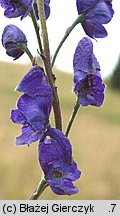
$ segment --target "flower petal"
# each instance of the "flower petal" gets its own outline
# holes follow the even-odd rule
[[[77,165],[75,161],[74,160],[71,166],[69,166],[69,168],[67,170],[66,178],[72,181],[74,181],[80,178],[81,174],[82,173],[78,170]]]
[[[45,11],[46,18],[47,20],[50,15],[50,8],[49,3],[50,5],[50,0],[44,0],[44,3]]]
[[[45,96],[49,97],[50,103],[51,105],[52,101],[52,91],[50,86],[47,81],[47,79],[44,74],[43,69],[41,68],[37,65],[36,65],[32,67],[29,71],[22,79],[18,85],[15,90],[17,91],[26,93],[28,95],[33,97],[37,95],[44,96]]]
[[[11,112],[11,118],[14,123],[23,124],[25,124],[26,120],[25,116],[22,115],[22,113],[19,113],[21,112],[17,109],[13,110]]]
[[[69,162],[71,161],[72,150],[71,145],[69,140],[61,131],[57,129],[52,128],[46,132],[46,135],[50,136],[54,141],[54,139],[59,143],[59,147],[60,145],[61,147],[66,155],[65,158],[66,156],[66,161],[70,161]]]
[[[85,32],[89,37],[94,38],[105,38],[107,36],[107,32],[106,30],[101,23],[99,23],[93,20],[88,20],[88,19],[82,23],[83,28]]]
[[[79,192],[77,187],[74,186],[72,182],[68,179],[66,179],[59,185],[54,184],[56,183],[50,182],[49,183],[49,184],[53,192],[60,195],[71,195],[75,194]]]
[[[106,85],[102,84],[102,79],[99,77],[95,75],[87,75],[86,78],[79,82],[78,81],[78,85],[76,85],[76,87],[75,91],[79,99],[79,101],[82,106],[86,106],[91,105],[99,107],[102,105],[104,98],[104,92],[103,94],[105,86]]]
[[[49,98],[46,97],[36,96],[33,98],[25,94],[21,96],[18,101],[17,106],[19,110],[25,117],[28,123],[33,127],[35,131],[41,131],[45,129],[46,129],[47,123],[48,125],[48,120],[50,111]]]
[[[30,145],[31,143],[36,141],[40,139],[42,137],[42,133],[40,132],[36,132],[32,130],[28,124],[27,124],[23,126],[22,129],[22,135],[20,135],[20,136],[16,138],[16,145],[22,145],[26,144]]]
[[[50,5],[50,0],[44,0],[44,4],[45,12],[46,20],[49,18],[50,14],[50,8],[49,3]],[[39,20],[39,16],[38,11],[37,3],[34,2],[33,5],[35,13],[37,20]]]
[[[86,73],[91,73],[96,74],[101,77],[100,72],[100,67],[98,62],[96,58],[93,53],[93,46],[92,41],[87,37],[83,37],[79,42],[75,51],[73,59],[73,64],[75,75],[75,79],[80,80],[86,77]]]
[[[49,133],[45,133],[47,134],[45,135],[49,134],[50,138],[51,139],[45,139],[44,142],[40,142],[39,147],[39,161],[42,168],[44,172],[46,172],[48,164],[49,164],[54,161],[61,161],[61,160],[67,163],[70,163],[71,157],[71,146],[67,138],[60,141],[54,137],[52,137]],[[49,129],[52,130],[54,129]]]
[[[13,1],[9,0],[0,0],[1,7],[2,6],[5,10],[4,15],[8,18],[15,18],[21,16],[21,20],[22,19],[29,14],[29,13],[32,9],[32,1],[30,0],[17,0]]]
[[[72,158],[72,152],[71,145],[69,141],[64,135],[61,131],[60,131],[56,129],[52,128],[46,132],[44,136],[42,141],[40,142],[39,147],[39,158],[40,164],[43,170],[45,170],[47,165],[48,164],[55,160],[61,160],[67,163],[70,163]],[[49,136],[49,139],[45,138],[45,137]]]
[[[105,3],[103,0],[101,3],[101,1],[97,3],[93,9],[88,15],[88,19],[94,21],[94,22],[98,22],[102,24],[106,24],[110,22],[114,13],[114,12],[111,6],[107,4],[106,0]]]
[[[92,9],[97,2],[99,0],[76,0],[76,4],[78,12],[78,14],[81,14],[87,12]]]

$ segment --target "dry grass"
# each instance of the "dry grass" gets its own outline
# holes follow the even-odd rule
[[[53,194],[51,190],[48,187],[41,197],[43,199],[111,199],[120,199],[120,141],[120,94],[112,92],[109,88],[106,91],[105,101],[103,107],[99,109],[93,107],[87,108],[80,108],[80,110],[75,121],[69,137],[73,147],[73,153],[76,161],[77,161],[79,168],[82,172],[82,177],[74,183],[79,187],[80,191],[78,194],[70,197],[66,196],[60,196]],[[20,126],[13,124],[12,123],[9,118],[10,110],[12,107],[14,110],[16,101],[20,94],[13,91],[18,82],[27,71],[30,66],[24,66],[0,63],[1,72],[0,81],[0,148],[1,152],[0,157],[0,183],[1,187],[0,192],[0,199],[27,199],[34,189],[40,180],[41,172],[37,158],[37,143],[33,144],[29,149],[27,146],[17,147],[14,144],[14,138],[21,133]],[[75,98],[72,92],[72,76],[67,74],[57,72],[57,83],[59,87],[58,89],[62,106],[64,131],[71,113]]]

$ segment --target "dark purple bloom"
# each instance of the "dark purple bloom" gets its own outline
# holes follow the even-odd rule
[[[21,17],[21,20],[27,16],[30,12],[32,9],[32,0],[0,0],[1,7],[2,6],[5,10],[4,15],[8,18],[12,18]],[[48,18],[50,14],[50,10],[49,3],[50,5],[50,0],[44,0],[45,3],[44,3],[46,19],[48,19]],[[34,2],[33,5],[37,19],[39,19],[37,5],[38,4]]]
[[[104,98],[104,90],[105,86],[103,83],[102,85],[102,81],[100,73],[100,67],[98,62],[94,54],[93,53],[93,46],[92,42],[89,38],[85,37],[78,43],[78,44],[77,48],[76,48],[73,61],[74,73],[74,91],[78,97],[79,101],[79,103],[83,106],[93,105],[98,107],[102,105]]]
[[[2,6],[5,10],[4,15],[8,18],[12,18],[21,17],[21,19],[22,19],[27,16],[32,9],[32,0],[0,0],[1,7]]]
[[[18,85],[16,89],[16,91],[22,92],[24,93],[19,99],[17,103],[17,109],[11,111],[11,118],[14,123],[21,124],[23,125],[22,130],[22,135],[16,138],[16,145],[30,144],[34,142],[42,137],[49,123],[49,117],[52,105],[52,92],[51,88],[48,83],[43,71],[39,66],[35,65],[30,70],[23,78]]]
[[[44,138],[41,141],[39,145],[39,161],[43,171],[45,175],[45,178],[47,182],[51,188],[54,193],[62,195],[67,194],[65,195],[70,195],[74,194],[78,192],[78,188],[73,185],[72,181],[73,181],[77,180],[80,176],[81,172],[77,169],[77,165],[73,159],[72,156],[72,152],[71,145],[68,139],[62,132],[57,129],[51,128],[44,134]]]
[[[45,12],[46,19],[48,19],[50,14],[50,8],[49,3],[50,5],[50,0],[44,0],[44,4]],[[35,3],[33,4],[35,13],[36,14],[36,18],[39,20],[38,10],[37,5],[37,3]]]
[[[103,25],[101,24],[106,24],[110,22],[113,16],[114,12],[112,8],[112,5],[111,0],[76,0],[77,10],[78,10],[78,14],[83,14],[85,15],[85,19],[84,20],[82,23],[83,28],[85,32],[89,37],[94,38],[103,38],[107,36],[107,32]]]
[[[5,49],[6,49],[6,53],[10,56],[11,56],[15,59],[18,59],[23,53],[24,55],[24,51],[20,48],[20,44],[27,47],[27,40],[25,35],[17,26],[13,25],[7,25],[4,30],[2,36],[2,44]]]

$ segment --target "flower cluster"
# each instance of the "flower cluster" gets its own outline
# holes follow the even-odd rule
[[[39,66],[35,65],[30,70],[23,78],[20,82],[16,88],[16,91],[22,92],[24,93],[19,99],[17,103],[17,109],[11,111],[11,118],[14,123],[21,124],[23,125],[22,130],[22,135],[16,138],[16,145],[21,145],[26,144],[30,145],[33,142],[40,140],[39,147],[39,158],[40,164],[44,172],[46,180],[54,192],[58,194],[64,194],[71,195],[78,192],[78,189],[71,183],[80,177],[80,171],[78,171],[76,164],[72,158],[72,152],[71,145],[69,141],[62,132],[56,129],[49,129],[49,117],[52,105],[52,92],[51,88],[48,83],[43,71]],[[51,139],[47,139],[48,135]]]
[[[78,44],[74,54],[73,64],[74,72],[74,91],[78,97],[79,103],[82,106],[86,106],[91,105],[96,106],[98,107],[102,105],[104,98],[104,92],[105,86],[102,82],[100,71],[100,67],[98,62],[93,52],[93,44],[90,38],[84,37]],[[92,38],[103,38],[107,36],[107,32],[103,25],[104,24],[106,24],[110,22],[113,16],[114,12],[112,8],[112,5],[111,0],[76,0],[76,3],[78,14],[84,14],[84,18],[82,22],[81,23],[84,30],[87,35]]]
[[[21,21],[28,15],[33,15],[34,19],[33,23],[35,28],[39,46],[43,46],[41,53],[40,52],[45,68],[45,70],[38,65],[36,59],[34,59],[27,46],[27,40],[25,34],[16,26],[11,24],[5,27],[2,36],[2,44],[5,49],[7,54],[17,60],[25,51],[30,58],[33,66],[21,80],[15,90],[22,93],[17,102],[17,108],[11,111],[11,120],[15,123],[22,125],[22,134],[18,137],[17,137],[15,142],[17,146],[27,144],[28,146],[34,142],[39,141],[38,156],[39,162],[44,174],[44,178],[54,193],[62,195],[72,195],[78,193],[78,188],[73,185],[73,181],[74,181],[80,178],[81,174],[77,167],[77,165],[72,155],[72,147],[68,138],[67,139],[68,131],[65,134],[57,128],[52,128],[50,122],[50,115],[53,104],[58,104],[58,98],[55,97],[56,88],[54,84],[55,79],[54,75],[48,70],[52,71],[50,59],[49,57],[47,61],[45,50],[44,43],[41,43],[41,38],[39,32],[38,20],[40,15],[38,9],[37,1],[27,0],[0,0],[0,5],[5,9],[4,14],[6,18],[12,18],[21,17]],[[86,106],[90,105],[100,107],[104,100],[104,93],[105,85],[102,81],[99,64],[93,52],[93,44],[91,39],[107,37],[107,32],[103,25],[110,22],[114,13],[112,6],[111,0],[76,0],[78,15],[83,15],[84,19],[80,20],[85,33],[90,37],[85,37],[80,40],[76,48],[73,59],[74,77],[74,91],[77,97],[77,105]],[[45,15],[44,20],[50,16],[50,0],[43,0],[43,15],[45,9]],[[73,119],[72,115],[67,129],[71,127]],[[76,20],[77,25],[79,19]],[[56,108],[60,108],[57,105]],[[49,45],[47,50],[49,50]]]

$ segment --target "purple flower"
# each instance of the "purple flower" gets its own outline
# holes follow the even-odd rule
[[[27,16],[32,9],[32,0],[0,0],[1,7],[2,6],[5,10],[4,15],[8,18],[12,18],[21,17],[21,19],[22,19]]]
[[[2,36],[2,44],[5,49],[6,49],[6,53],[10,56],[12,56],[15,60],[19,58],[20,56],[24,54],[24,52],[20,47],[19,45],[22,44],[22,45],[27,47],[27,40],[25,35],[17,26],[13,25],[7,25],[4,30]]]
[[[78,10],[78,14],[84,14],[85,16],[85,18],[83,22],[82,21],[82,26],[85,32],[89,37],[94,38],[103,38],[107,36],[107,32],[103,25],[101,24],[106,24],[110,22],[113,16],[114,12],[112,8],[112,5],[111,0],[76,0],[77,10]]]
[[[31,144],[31,143],[36,141],[42,137],[49,123],[49,117],[52,105],[52,92],[51,88],[48,83],[43,71],[39,66],[35,65],[30,70],[23,78],[18,85],[16,89],[16,91],[22,92],[24,93],[19,99],[17,103],[17,109],[11,111],[11,118],[14,123],[21,124],[23,125],[22,130],[22,135],[16,138],[16,145]]]
[[[102,81],[100,73],[100,67],[94,54],[93,53],[93,46],[92,42],[89,38],[85,37],[84,37],[78,44],[77,48],[76,48],[73,61],[74,73],[74,91],[76,94],[79,100],[79,103],[83,106],[93,105],[98,107],[102,105],[104,98],[104,90],[105,86],[103,83],[102,85]]]
[[[2,6],[5,10],[4,15],[8,18],[12,18],[21,17],[21,20],[27,16],[30,12],[32,9],[32,0],[0,0],[1,7]],[[46,19],[48,19],[48,18],[50,14],[50,10],[49,3],[50,5],[50,0],[44,0],[45,3],[44,3]],[[39,19],[37,5],[38,4],[34,2],[33,5],[37,19]]]
[[[50,5],[50,0],[44,0],[44,4],[45,12],[46,19],[48,19],[50,14],[50,8],[49,3]],[[34,10],[36,15],[37,20],[39,20],[38,10],[37,5],[37,3],[33,3]]]
[[[44,134],[44,138],[41,141],[39,145],[39,161],[43,171],[45,175],[45,178],[47,182],[51,188],[54,193],[62,195],[67,194],[65,195],[70,195],[74,194],[78,192],[78,188],[73,185],[72,181],[73,181],[77,180],[80,176],[81,172],[77,169],[77,165],[73,159],[72,156],[72,152],[71,145],[68,139],[62,132],[57,129],[51,128]]]

